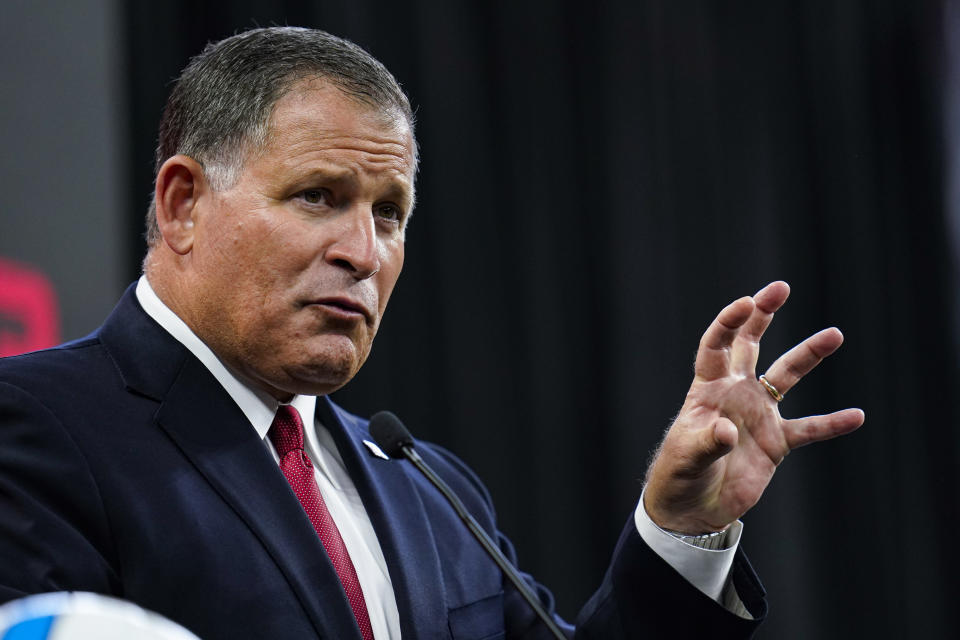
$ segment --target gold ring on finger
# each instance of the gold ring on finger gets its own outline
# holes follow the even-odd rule
[[[779,403],[783,400],[784,396],[773,384],[768,381],[764,374],[759,376],[759,381],[764,387],[774,400]]]

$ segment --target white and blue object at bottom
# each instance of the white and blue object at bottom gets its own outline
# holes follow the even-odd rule
[[[196,636],[182,627],[159,615],[128,602],[92,593],[78,592],[59,592],[29,596],[0,606],[0,640],[199,640]]]

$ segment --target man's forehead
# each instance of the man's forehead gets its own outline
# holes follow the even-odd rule
[[[405,147],[407,156],[415,157],[415,144],[411,125],[399,108],[374,106],[324,79],[311,78],[295,83],[274,105],[269,123],[271,132],[287,131],[292,133],[305,132],[324,138],[331,138],[361,133],[375,140],[400,143]]]
[[[243,169],[267,176],[272,180],[282,177],[302,179],[312,175],[323,176],[325,180],[339,180],[346,184],[362,175],[392,186],[398,199],[409,211],[414,207],[416,160],[412,130],[402,112],[374,108],[358,100],[327,82],[313,80],[297,83],[277,101],[272,111],[264,143],[251,153]]]

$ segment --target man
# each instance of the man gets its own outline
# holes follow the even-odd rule
[[[144,278],[130,288],[101,329],[81,341],[0,362],[0,598],[53,590],[86,590],[115,595],[162,613],[205,638],[544,638],[550,635],[440,497],[407,463],[387,459],[369,440],[366,421],[346,413],[326,398],[355,375],[367,356],[403,261],[405,228],[413,207],[417,153],[409,102],[385,68],[354,45],[317,31],[274,27],[246,32],[210,46],[188,65],[173,91],[161,122],[154,203],[150,208]],[[783,356],[758,380],[754,373],[760,337],[789,292],[779,281],[724,308],[703,336],[687,401],[662,443],[634,518],[627,523],[605,579],[567,634],[581,638],[748,636],[766,612],[763,590],[738,547],[740,516],[754,504],[790,448],[853,430],[864,420],[859,409],[789,421],[781,419],[776,402],[843,340],[837,329],[823,330]],[[440,449],[420,442],[421,453],[511,556],[510,542],[497,532],[492,506],[482,484],[459,460]],[[530,579],[547,609],[553,609],[550,594]]]

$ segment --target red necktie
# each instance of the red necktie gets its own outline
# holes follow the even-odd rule
[[[340,579],[364,640],[373,640],[373,634],[367,609],[356,571],[339,531],[322,497],[315,479],[313,467],[304,450],[304,440],[302,419],[296,409],[289,405],[280,405],[268,434],[280,457],[280,468],[306,512],[318,535]]]

